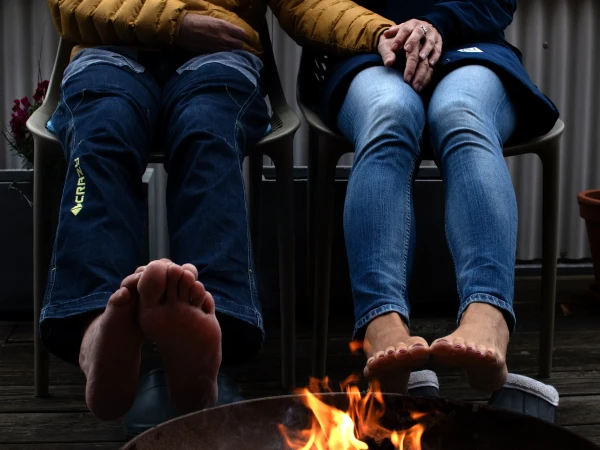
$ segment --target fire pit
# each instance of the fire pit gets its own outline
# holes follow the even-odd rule
[[[381,393],[376,399],[381,401],[378,418],[381,427],[388,435],[385,439],[365,439],[365,447],[344,447],[348,449],[365,448],[383,450],[399,449],[448,450],[495,450],[538,450],[560,449],[599,450],[599,447],[563,428],[531,417],[494,409],[488,406],[440,399],[411,397]],[[209,449],[214,450],[281,450],[303,448],[289,446],[289,440],[308,438],[309,429],[322,420],[310,401],[328,405],[331,411],[350,411],[353,396],[349,393],[327,393],[314,396],[310,394],[267,398],[223,406],[198,412],[170,421],[144,433],[124,446],[123,450]],[[307,448],[339,450],[327,447],[320,447],[313,441]],[[388,438],[390,431],[395,434],[395,445]]]

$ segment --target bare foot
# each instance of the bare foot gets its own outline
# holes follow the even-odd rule
[[[105,311],[94,319],[86,329],[80,349],[79,364],[86,376],[86,402],[91,412],[97,417],[103,420],[109,420],[121,417],[128,411],[134,400],[137,387],[143,338],[137,322],[136,313],[137,302],[136,293],[123,286],[110,297]]]
[[[443,364],[458,365],[465,370],[471,386],[475,389],[486,392],[492,392],[501,388],[505,383],[508,373],[506,363],[506,355],[509,338],[509,331],[502,312],[489,304],[479,303],[471,303],[463,314],[460,325],[455,332],[450,335],[435,341],[431,347],[431,351],[437,361]]]
[[[215,305],[212,297],[196,279],[196,273],[177,265],[163,261],[154,261],[144,268],[138,284],[138,289],[140,296],[139,321],[144,337],[156,343],[162,355],[169,383],[173,406],[182,414],[213,406],[217,399],[217,376],[221,361],[221,330],[215,315]]]
[[[397,313],[391,313],[374,318],[367,327],[364,343],[364,350],[368,358],[364,373],[365,377],[378,381],[381,391],[385,392],[406,394],[408,382],[411,371],[423,365],[429,357],[429,347],[426,341],[420,337],[411,337],[408,328]]]

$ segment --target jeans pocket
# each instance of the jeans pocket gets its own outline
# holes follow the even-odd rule
[[[109,65],[115,67],[124,67],[138,74],[145,72],[145,67],[133,59],[115,51],[102,48],[83,49],[71,62],[65,70],[62,82],[63,86],[70,78],[78,74],[87,68],[92,65],[99,64]]]

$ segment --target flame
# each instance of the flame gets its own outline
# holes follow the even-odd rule
[[[326,404],[314,394],[321,392],[331,392],[328,379],[321,380],[311,379],[308,388],[301,389],[296,393],[303,394],[302,401],[312,413],[310,428],[302,430],[290,430],[280,423],[279,427],[288,450],[368,450],[369,446],[361,439],[372,439],[378,444],[388,439],[396,450],[421,450],[421,439],[426,428],[424,424],[418,423],[405,430],[390,430],[379,423],[385,412],[385,405],[383,396],[376,385],[372,385],[370,390],[363,396],[355,384],[358,380],[358,376],[349,376],[341,385],[342,389],[346,391],[349,403],[347,411],[342,411],[333,406]],[[426,416],[426,413],[412,412],[409,417],[416,422]]]
[[[351,352],[354,353],[356,353],[363,349],[363,341],[354,340],[349,343],[349,347]]]

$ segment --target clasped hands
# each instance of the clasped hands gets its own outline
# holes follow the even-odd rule
[[[403,51],[406,55],[406,64],[404,74],[404,81],[409,84],[418,94],[430,83],[433,76],[433,67],[440,58],[442,51],[442,37],[432,24],[418,19],[413,19],[401,24],[392,26],[381,34],[378,47],[379,52],[386,67],[392,66],[396,60],[397,54]]]

